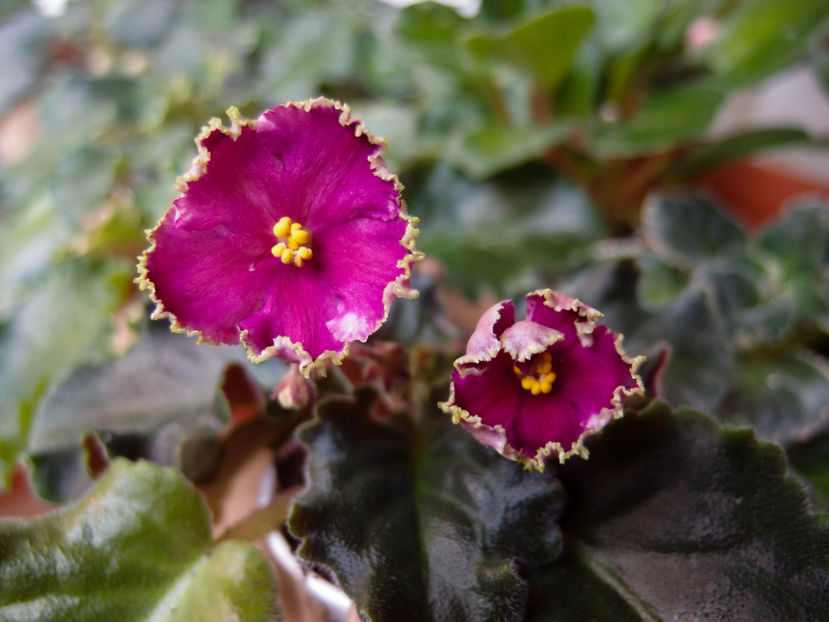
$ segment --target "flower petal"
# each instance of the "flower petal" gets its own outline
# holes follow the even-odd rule
[[[388,173],[379,156],[384,147],[383,141],[373,139],[356,120],[350,119],[348,109],[329,100],[319,99],[298,104],[277,107],[263,113],[257,123],[257,129],[263,142],[280,164],[276,173],[278,187],[283,188],[286,198],[297,211],[297,218],[314,234],[327,227],[338,227],[343,221],[355,218],[397,219],[399,210],[397,180]]]
[[[417,297],[409,285],[411,265],[423,257],[414,247],[417,219],[407,216],[400,194],[402,187],[379,156],[386,143],[371,136],[357,120],[351,120],[347,106],[321,98],[273,108],[253,122],[241,119],[236,109],[227,111],[232,125],[226,129],[214,118],[197,140],[200,153],[178,187],[182,194],[149,235],[151,246],[140,260],[138,281],[158,305],[153,317],[170,316],[174,330],[185,330],[215,342],[243,342],[255,362],[278,355],[298,364],[306,376],[329,360],[339,362],[346,355],[348,342],[367,339],[382,324],[395,297]],[[286,242],[273,226],[286,217],[298,225],[305,238],[296,244],[308,244],[301,263],[276,249]]]
[[[177,199],[149,236],[152,245],[142,258],[140,282],[144,288],[150,283],[158,308],[153,316],[173,315],[175,328],[201,333],[210,342],[238,343],[237,323],[262,304],[263,274],[254,269],[262,259],[270,257],[272,217],[270,207],[276,196],[268,170],[272,159],[249,127],[243,127],[236,137],[217,129],[210,131],[201,140],[202,147],[210,150],[209,160],[199,177],[187,182],[185,194]],[[251,176],[248,170],[255,170],[259,174]]]
[[[508,355],[502,353],[486,365],[481,365],[473,369],[467,366],[465,375],[455,368],[452,375],[455,403],[462,404],[464,413],[458,413],[458,417],[474,427],[479,423],[494,429],[499,426],[507,430],[511,429],[515,418],[521,410],[523,395],[513,390],[517,382],[516,377],[512,369],[512,360]]]
[[[548,290],[540,290],[527,295],[528,320],[515,322],[511,305],[505,301],[485,313],[469,343],[467,354],[455,360],[449,399],[439,406],[473,433],[480,442],[494,448],[506,457],[543,471],[545,461],[555,455],[562,461],[573,455],[588,456],[583,444],[585,437],[599,430],[614,417],[621,416],[624,397],[644,390],[636,372],[642,358],[628,359],[621,348],[622,337],[595,323],[600,313],[576,300]],[[498,324],[502,318],[500,311],[509,308],[509,323]]]
[[[504,331],[515,322],[515,315],[514,306],[511,300],[504,300],[490,307],[480,318],[473,333],[468,341],[465,355],[458,362],[473,363],[493,359],[502,348],[499,338]]]
[[[530,293],[526,297],[528,319],[559,331],[564,335],[565,344],[576,338],[580,338],[585,343],[589,343],[589,336],[598,320],[602,317],[601,313],[576,299],[564,295],[549,289],[544,289]]]
[[[529,360],[533,355],[543,352],[550,346],[564,338],[563,334],[556,330],[535,322],[527,320],[520,320],[505,330],[499,339],[503,348],[515,361],[522,362]]]
[[[593,333],[593,344],[587,348],[575,340],[566,348],[554,347],[549,351],[553,354],[553,368],[557,374],[551,393],[539,396],[516,420],[515,438],[516,448],[531,456],[554,438],[564,451],[572,451],[581,441],[585,434],[603,427],[616,416],[621,416],[622,397],[642,389],[631,363],[619,351],[620,338],[604,326],[598,326]]]

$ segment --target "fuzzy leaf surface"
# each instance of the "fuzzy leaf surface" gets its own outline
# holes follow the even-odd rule
[[[629,414],[586,443],[591,453],[589,461],[570,460],[557,473],[569,497],[562,523],[565,553],[558,561],[532,576],[531,620],[568,620],[574,611],[595,620],[814,620],[829,611],[829,531],[819,518],[808,513],[808,503],[800,485],[785,476],[786,462],[779,447],[757,443],[751,431],[722,429],[704,415],[688,410],[673,412],[663,404],[656,404],[640,414]]]
[[[477,443],[470,435],[439,412],[424,412],[425,419],[418,427],[400,416],[378,423],[368,413],[372,397],[364,392],[357,401],[331,401],[319,410],[319,420],[300,434],[311,450],[309,469],[310,488],[298,499],[289,522],[292,532],[303,539],[299,555],[308,561],[330,567],[347,594],[354,599],[364,620],[522,620],[528,588],[518,572],[519,560],[554,560],[561,550],[556,523],[562,504],[561,488],[547,475],[529,472]]]
[[[85,499],[74,505],[29,522],[0,520],[0,619],[10,622],[37,620],[43,622],[71,620],[79,622],[107,620],[170,622],[217,619],[238,622],[263,622],[278,619],[275,578],[265,558],[249,544],[227,541],[212,549],[209,512],[196,490],[177,472],[141,462],[116,461]]]
[[[148,331],[140,343],[122,358],[108,363],[77,369],[45,395],[32,423],[27,450],[36,467],[34,478],[40,493],[48,498],[64,501],[74,498],[87,484],[81,452],[81,440],[86,433],[97,433],[113,453],[132,458],[147,458],[158,464],[176,464],[178,447],[193,433],[217,433],[227,420],[227,403],[220,390],[224,371],[231,362],[243,360],[243,355],[234,347],[197,346],[195,340],[164,330]]]

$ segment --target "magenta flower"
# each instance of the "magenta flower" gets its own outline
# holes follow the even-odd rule
[[[189,172],[178,181],[181,194],[148,237],[151,244],[140,260],[138,281],[158,305],[152,317],[169,316],[174,330],[195,334],[212,343],[243,343],[254,363],[276,355],[298,364],[306,376],[329,360],[341,362],[351,341],[365,341],[385,320],[394,297],[415,297],[418,293],[409,287],[410,266],[423,256],[414,249],[416,219],[407,216],[400,194],[402,187],[380,157],[385,142],[372,137],[359,121],[350,119],[347,106],[323,98],[272,108],[253,121],[242,119],[235,108],[229,109],[230,129],[214,118],[196,139],[200,151]]]
[[[562,462],[573,454],[588,456],[582,441],[621,414],[624,396],[644,391],[637,370],[642,358],[629,359],[621,349],[622,337],[596,322],[602,314],[576,300],[547,289],[527,294],[527,319],[516,322],[513,302],[501,301],[484,313],[468,343],[466,354],[455,361],[449,400],[439,406],[462,424],[482,443],[493,448],[506,457],[543,471],[546,459],[556,456]]]

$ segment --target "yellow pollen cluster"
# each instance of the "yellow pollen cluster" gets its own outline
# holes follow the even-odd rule
[[[551,393],[552,385],[556,378],[556,374],[552,370],[552,355],[548,352],[543,352],[534,359],[529,369],[526,373],[521,371],[516,364],[513,366],[513,370],[520,379],[522,388],[529,391],[534,395]]]
[[[277,239],[278,243],[272,247],[271,251],[274,257],[281,259],[283,264],[293,264],[298,267],[302,266],[304,261],[311,260],[313,253],[309,245],[311,238],[310,233],[302,227],[301,223],[293,222],[288,216],[280,218],[273,228],[273,234]]]

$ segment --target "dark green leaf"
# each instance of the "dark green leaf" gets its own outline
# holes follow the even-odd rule
[[[806,351],[793,349],[780,353],[757,353],[741,356],[738,360],[734,385],[716,411],[718,419],[725,423],[752,426],[760,439],[784,443],[806,437],[829,425],[829,375],[826,362],[815,355]]]
[[[547,6],[546,0],[481,0],[480,5],[479,14],[484,20],[496,22],[508,21],[531,13],[535,10]]]
[[[706,293],[697,287],[690,287],[677,297],[653,323],[645,328],[649,335],[665,339],[671,346],[671,356],[662,378],[663,396],[672,404],[690,406],[712,412],[730,386],[735,364],[735,345],[724,321]]]
[[[374,394],[369,390],[353,401],[332,401],[320,408],[320,419],[299,435],[311,450],[309,469],[310,488],[298,499],[289,522],[292,532],[304,539],[299,552],[304,559],[330,567],[363,616],[375,620],[521,620],[527,591],[518,571],[519,560],[550,561],[558,555],[560,545],[554,523],[562,503],[559,489],[549,477],[525,470],[477,443],[464,429],[452,425],[448,417],[429,408],[417,426],[409,419],[395,416],[380,422],[368,415]]]
[[[745,234],[741,227],[712,202],[702,197],[690,195],[664,195],[652,199],[646,204],[642,218],[642,228],[645,239],[649,247],[660,256],[685,267],[692,268],[700,261],[711,258],[733,255],[743,250],[745,243]]]
[[[493,126],[467,134],[444,155],[451,164],[456,164],[466,173],[472,177],[481,179],[531,160],[546,152],[549,148],[564,139],[570,132],[569,123],[558,123],[542,127],[509,127]]]
[[[817,517],[810,515],[802,487],[785,476],[785,459],[777,446],[758,444],[749,430],[721,430],[707,417],[691,411],[673,412],[660,403],[639,414],[630,414],[608,426],[602,434],[587,441],[590,460],[569,460],[558,472],[569,498],[562,523],[565,553],[556,563],[531,574],[530,620],[571,620],[574,612],[598,620],[680,620],[684,619],[808,621],[818,619],[829,609],[829,531]]]
[[[826,203],[806,203],[793,208],[786,212],[781,220],[762,230],[754,241],[753,248],[762,264],[767,266],[769,275],[765,284],[770,298],[784,301],[791,310],[797,320],[813,320],[819,313],[825,313],[829,304],[829,214]]]
[[[714,72],[720,75],[729,87],[734,88],[762,79],[798,60],[808,48],[810,37],[826,20],[829,13],[829,2],[825,0],[800,0],[796,2],[785,0],[753,0],[739,3],[738,8],[725,20],[720,38],[710,51],[710,63]]]
[[[477,58],[486,63],[507,64],[526,71],[545,87],[554,88],[570,68],[584,36],[593,25],[593,12],[587,7],[572,6],[560,8],[529,21],[503,34],[479,34],[471,36],[466,42],[468,48]]]
[[[716,142],[701,147],[693,151],[671,175],[677,178],[691,178],[706,171],[765,149],[777,148],[809,142],[809,136],[803,129],[792,127],[776,127],[750,130],[722,138]]]
[[[199,495],[175,470],[158,468],[150,464],[116,461],[86,498],[75,505],[29,522],[0,521],[0,619],[7,621],[99,622],[103,620],[148,621],[233,620],[239,622],[277,620],[275,577],[263,555],[250,545],[228,540],[212,549],[209,512]]]
[[[602,223],[593,205],[581,190],[551,175],[548,169],[527,167],[508,172],[481,184],[475,184],[447,167],[438,166],[419,178],[407,179],[407,198],[412,213],[421,218],[420,249],[446,263],[449,281],[471,294],[487,289],[512,295],[533,286],[535,274],[542,271],[555,274],[570,269],[584,259],[590,246],[602,233]]]
[[[140,344],[121,359],[107,364],[79,369],[51,389],[40,404],[31,428],[27,449],[38,467],[35,476],[42,485],[38,492],[48,498],[64,501],[75,497],[87,483],[81,460],[75,459],[74,481],[69,477],[68,460],[81,452],[81,440],[86,433],[93,432],[100,434],[105,445],[110,438],[133,437],[133,446],[140,445],[140,449],[131,453],[130,458],[144,457],[162,464],[176,464],[178,448],[192,433],[219,432],[227,418],[227,404],[220,390],[224,370],[231,362],[245,360],[241,349],[228,346],[197,345],[195,340],[165,330],[147,334]],[[59,472],[50,475],[50,455],[58,459]]]
[[[714,410],[730,387],[735,364],[736,346],[734,339],[715,302],[702,283],[692,282],[667,303],[654,310],[645,309],[639,302],[638,284],[639,272],[636,262],[627,260],[599,264],[584,272],[562,288],[569,295],[573,295],[605,313],[605,323],[614,330],[625,334],[625,350],[633,355],[654,351],[667,344],[670,354],[667,365],[661,374],[661,396],[675,405],[687,405],[710,412]]]
[[[824,512],[829,508],[829,431],[824,430],[822,433],[803,441],[791,443],[787,447],[787,456],[793,469],[808,482],[813,497]]]
[[[666,306],[688,285],[688,275],[652,254],[643,254],[638,259],[638,265],[641,273],[637,285],[638,298],[644,308],[655,311]]]
[[[465,25],[465,21],[453,8],[434,2],[424,2],[409,6],[400,11],[395,28],[395,33],[407,47],[413,50],[432,64],[445,68],[457,70],[459,48],[458,43],[459,31]]]
[[[677,88],[657,94],[648,99],[631,119],[602,124],[593,131],[593,148],[598,154],[606,156],[631,156],[668,149],[678,143],[698,137],[709,127],[723,99],[721,91],[712,87],[691,85]]]

